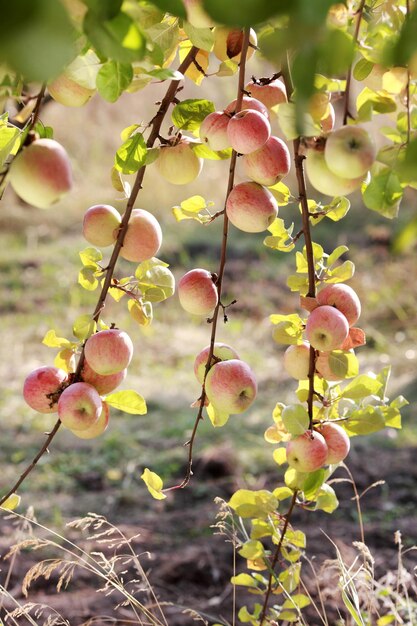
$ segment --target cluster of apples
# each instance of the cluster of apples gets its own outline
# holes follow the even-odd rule
[[[72,189],[72,169],[68,154],[61,144],[52,139],[40,138],[33,141],[22,149],[13,160],[10,167],[9,178],[11,185],[18,196],[27,203],[38,208],[48,208],[58,201]]]
[[[307,320],[305,331],[307,341],[287,348],[284,358],[285,369],[296,380],[305,380],[309,376],[311,345],[315,350],[315,373],[329,381],[341,380],[331,370],[329,364],[329,356],[332,350],[343,349],[349,335],[349,331],[359,318],[361,311],[360,301],[356,293],[350,286],[343,284],[329,284],[319,291],[314,305]],[[350,447],[350,440],[344,429],[335,423],[328,422],[291,439],[287,445],[287,460],[290,466],[301,472],[309,472],[314,471],[326,465],[340,462],[348,455]]]
[[[162,232],[159,222],[151,213],[143,209],[133,209],[131,214],[121,250],[119,255],[127,260],[140,263],[155,256],[159,250],[162,242]],[[90,207],[86,212],[83,221],[83,234],[86,240],[94,246],[103,247],[114,245],[121,227],[121,217],[118,211],[110,205],[101,204]]]
[[[247,363],[241,360],[234,348],[226,344],[218,342],[214,344],[212,359],[205,379],[206,365],[210,351],[210,346],[205,347],[197,356],[194,365],[194,374],[201,385],[205,384],[205,392],[208,400],[217,411],[228,415],[242,413],[251,405],[257,395],[257,385],[255,375]]]
[[[346,125],[328,134],[325,141],[324,150],[322,144],[318,144],[317,149],[311,149],[307,150],[306,171],[309,179],[314,188],[325,195],[336,196],[348,195],[361,186],[376,157],[376,149],[373,139],[365,129],[359,126],[351,125]]]
[[[109,406],[102,397],[116,389],[125,378],[127,370],[133,355],[133,344],[128,334],[118,329],[106,329],[98,332],[90,337],[85,344],[85,358],[81,373],[81,381],[73,382],[73,375],[68,375],[64,370],[51,366],[40,367],[32,371],[25,380],[23,390],[24,399],[30,407],[41,413],[57,413],[61,423],[78,437],[84,439],[90,439],[98,436],[106,430],[109,420]]]

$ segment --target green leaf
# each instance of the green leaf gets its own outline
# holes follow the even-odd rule
[[[413,182],[417,182],[417,137],[408,144],[406,148],[404,162],[401,168],[401,176]]]
[[[10,155],[15,154],[19,146],[20,130],[13,126],[9,126],[5,124],[0,124],[0,169]]]
[[[346,386],[341,394],[341,397],[348,398],[356,400],[364,398],[370,395],[374,395],[378,393],[379,389],[382,387],[382,383],[375,379],[367,375],[360,375],[352,381]]]
[[[183,23],[183,29],[188,37],[192,44],[200,49],[205,50],[209,52],[212,50],[214,43],[214,32],[209,28],[196,28],[188,22]]]
[[[78,283],[85,289],[89,291],[94,291],[98,286],[98,281],[96,276],[97,268],[96,266],[84,266],[80,271],[78,275]]]
[[[240,489],[234,493],[228,504],[240,517],[247,518],[255,517],[263,519],[267,518],[272,513],[278,509],[278,500],[271,492],[264,490],[255,491],[244,489]]]
[[[345,423],[345,427],[348,433],[354,435],[367,435],[382,430],[385,426],[385,421],[382,412],[376,407],[370,405],[365,408],[353,412]]]
[[[89,9],[84,19],[83,25],[84,31],[98,52],[106,58],[123,63],[130,63],[142,59],[146,51],[146,39],[136,23],[125,13],[121,12],[117,13],[113,18],[105,20]]]
[[[417,33],[417,9],[414,7],[407,19],[405,19],[401,30],[400,35],[393,52],[394,59],[393,60],[396,65],[405,65],[410,61],[411,57],[417,48],[416,31]]]
[[[211,113],[215,111],[214,103],[205,99],[188,99],[182,101],[174,107],[171,117],[175,126],[181,130],[189,130],[193,131],[198,129],[205,118]]]
[[[124,174],[131,174],[135,173],[144,165],[146,157],[147,150],[144,138],[141,133],[137,133],[125,141],[117,151],[115,157],[114,167]]]
[[[371,209],[386,217],[391,219],[397,216],[398,212],[399,203],[403,195],[403,189],[398,176],[390,167],[382,167],[377,173],[373,173],[370,182],[365,187],[363,191],[363,200],[367,208]]]
[[[98,267],[97,264],[101,261],[103,257],[102,253],[99,249],[92,247],[88,247],[79,253],[81,261],[84,266],[93,266]]]
[[[326,472],[324,469],[320,469],[313,472],[309,472],[306,477],[302,485],[302,490],[306,499],[309,500],[315,500],[317,496],[317,492],[322,486],[326,478]]]
[[[333,488],[329,485],[325,483],[321,487],[317,496],[315,508],[323,511],[330,514],[334,512],[339,505],[339,502]]]
[[[347,198],[343,197],[334,198],[330,204],[323,207],[323,210],[326,211],[326,217],[336,222],[340,220],[345,217],[351,206],[350,202]]]
[[[185,77],[179,71],[166,68],[156,68],[156,69],[149,71],[148,74],[149,75],[162,81],[169,80],[181,80]]]
[[[278,314],[270,315],[270,321],[276,326],[273,330],[273,339],[278,343],[289,345],[301,343],[304,327],[304,323],[298,314],[282,315]]]
[[[283,103],[276,107],[279,125],[287,140],[292,140],[300,136],[301,130],[297,124],[297,113],[295,105],[291,103]],[[312,136],[317,136],[321,134],[321,129],[313,120],[310,114],[305,113],[302,120],[302,134],[307,137]]]
[[[294,5],[293,0],[281,0],[278,2],[272,2],[269,0],[240,0],[237,11],[235,3],[229,2],[224,2],[224,0],[203,0],[203,5],[208,14],[218,23],[234,27],[239,26],[243,27],[248,26],[253,26],[270,18],[271,16],[285,13],[291,9]]]
[[[120,10],[123,0],[83,0],[83,3],[100,19],[104,20],[111,19],[117,15]]]
[[[353,69],[353,77],[358,81],[363,81],[370,73],[374,67],[374,63],[362,57],[355,65]]]
[[[159,475],[151,471],[147,468],[145,468],[141,476],[141,478],[145,483],[152,497],[158,500],[166,499],[166,494],[162,493],[163,487],[163,482]]]
[[[168,12],[173,15],[180,17],[184,19],[186,18],[186,13],[184,5],[181,0],[153,0],[153,4],[160,8],[164,12]]]
[[[352,352],[340,350],[335,350],[330,353],[328,360],[329,366],[332,373],[339,378],[343,379],[348,378],[352,378],[358,375],[359,369],[359,364],[356,355]]]
[[[327,261],[327,266],[330,267],[344,254],[349,251],[348,247],[344,245],[340,245],[332,251],[332,253],[328,256]]]
[[[285,570],[279,574],[279,580],[281,584],[285,591],[289,594],[293,593],[296,590],[300,583],[300,579],[301,563],[297,563],[292,565]]]
[[[124,390],[122,391],[117,391],[110,394],[105,397],[105,401],[111,406],[123,412],[136,415],[143,415],[147,413],[147,408],[146,403],[143,397],[135,391],[131,390]]]
[[[373,114],[381,114],[395,112],[397,108],[395,98],[384,91],[382,92],[375,92],[367,87],[366,86],[358,96],[356,104],[358,112],[358,121],[371,121]]]
[[[304,434],[309,426],[309,416],[305,407],[300,404],[287,405],[282,413],[282,421],[287,431],[294,436]]]
[[[96,332],[97,325],[90,315],[86,314],[77,317],[73,325],[73,332],[74,336],[83,341],[89,337]]]
[[[141,263],[136,270],[135,275],[138,280],[138,286],[141,291],[143,296],[147,301],[152,303],[161,302],[172,296],[175,291],[175,279],[172,273],[166,266],[166,264],[156,259],[151,259]]]
[[[319,47],[319,71],[327,76],[345,75],[353,60],[354,52],[354,42],[352,36],[348,33],[340,29],[328,29]]]
[[[328,271],[326,279],[326,282],[334,284],[334,283],[345,282],[349,280],[353,277],[355,271],[355,267],[352,261],[348,260],[333,269]]]
[[[104,99],[110,102],[115,102],[130,84],[133,78],[133,69],[131,64],[118,62],[119,61],[107,61],[100,69],[97,75],[97,87],[100,94]]]
[[[281,620],[286,622],[293,623],[298,622],[299,618],[298,613],[287,610],[284,610],[280,611],[278,616]]]

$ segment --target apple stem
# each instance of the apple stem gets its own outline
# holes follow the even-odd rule
[[[192,475],[193,451],[194,443],[200,421],[203,419],[203,411],[206,399],[205,384],[206,377],[211,366],[216,336],[220,308],[224,306],[221,304],[222,284],[226,262],[229,221],[225,210],[227,199],[234,186],[235,173],[237,157],[237,153],[233,149],[230,163],[227,190],[224,204],[223,215],[223,226],[222,243],[216,285],[218,292],[218,301],[212,317],[208,321],[212,324],[209,354],[206,363],[201,395],[199,399],[199,407],[190,439],[187,441],[188,451],[188,462],[185,476],[182,481],[178,484],[163,490],[165,492],[177,489],[185,488],[189,483]],[[241,60],[239,66],[237,96],[235,110],[236,113],[241,110],[244,92],[246,61],[249,44],[249,37],[250,29],[245,27],[241,53]]]
[[[343,125],[346,125],[349,118],[353,119],[353,117],[349,111],[350,93],[352,78],[352,72],[353,64],[351,63],[348,70],[346,80],[346,85],[344,97]],[[358,39],[360,27],[366,0],[362,0],[355,15],[356,17],[356,21],[354,33],[353,38],[353,44],[355,45]]]
[[[273,580],[276,579],[275,570],[281,551],[281,550],[289,524],[292,513],[297,501],[298,490],[295,490],[287,513],[283,516],[285,520],[281,533],[280,539],[275,550],[272,560],[269,567],[270,574],[269,572],[268,586],[265,595],[261,614],[259,620],[259,626],[262,626],[265,621],[269,598],[272,591]]]

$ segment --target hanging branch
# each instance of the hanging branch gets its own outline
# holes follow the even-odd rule
[[[351,63],[347,73],[346,82],[346,86],[344,98],[343,125],[346,125],[349,117],[353,119],[353,117],[349,111],[349,106],[350,94],[352,75],[353,64]],[[366,0],[361,0],[359,7],[355,15],[356,19],[355,28],[353,38],[353,44],[356,45],[359,35],[360,26],[362,18]]]
[[[105,301],[110,287],[116,265],[123,243],[132,211],[142,185],[147,165],[143,165],[138,172],[129,198],[115,245],[108,265],[106,269],[106,276],[92,318],[97,322],[105,305]],[[174,100],[181,80],[172,81],[156,113],[150,124],[151,130],[146,146],[149,150],[158,138],[162,123],[171,104]],[[15,492],[36,465],[41,457],[46,453],[51,442],[60,428],[61,422],[59,418],[40,450],[15,484],[0,500],[0,506]],[[193,46],[178,68],[179,72],[183,74],[194,61],[198,48]],[[84,347],[83,347],[72,382],[79,380],[84,362]],[[42,101],[42,97],[38,97],[38,102]]]
[[[222,285],[226,261],[228,233],[229,222],[225,208],[218,214],[223,214],[223,227],[222,242],[219,266],[216,283],[218,294],[218,301],[211,320],[212,324],[210,343],[210,349],[206,363],[201,395],[198,400],[199,404],[199,408],[190,439],[186,444],[189,448],[187,470],[184,478],[181,483],[172,487],[165,489],[164,492],[186,487],[191,479],[192,474],[193,448],[199,424],[203,417],[203,411],[206,400],[205,383],[206,377],[210,368],[213,355],[220,309],[224,307],[221,302],[222,290]],[[249,40],[249,28],[246,28],[244,33],[239,70],[237,96],[235,112],[240,112],[244,93],[246,61]],[[226,206],[227,199],[234,186],[235,171],[237,158],[237,153],[233,149],[230,163],[227,189],[224,207]]]

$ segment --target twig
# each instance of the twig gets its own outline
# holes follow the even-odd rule
[[[346,80],[346,86],[344,98],[343,125],[347,124],[348,117],[352,117],[349,111],[350,90],[351,86],[353,64],[351,63],[348,70]],[[358,39],[360,27],[361,22],[366,0],[361,0],[360,5],[356,13],[356,20],[355,29],[353,37],[353,42],[355,46]]]
[[[260,626],[264,623],[266,616],[266,612],[268,607],[268,603],[272,590],[273,579],[275,578],[275,570],[281,551],[292,513],[296,503],[298,490],[295,490],[287,513],[285,516],[285,521],[281,532],[281,536],[276,548],[273,558],[270,565],[271,572],[270,570],[267,590],[265,596],[261,614],[260,613],[259,626]]]
[[[206,377],[210,368],[214,350],[219,312],[221,306],[222,284],[226,262],[228,231],[229,221],[226,212],[224,208],[223,221],[223,230],[221,251],[218,271],[216,285],[218,292],[218,302],[215,308],[212,320],[212,325],[209,354],[206,363],[201,395],[199,399],[199,408],[190,439],[187,443],[189,449],[187,469],[184,479],[178,484],[164,490],[164,492],[186,487],[191,479],[192,474],[193,448],[199,424],[203,417],[203,411],[206,401],[205,383]],[[239,68],[238,89],[235,111],[239,112],[241,108],[242,104],[244,90],[245,74],[247,51],[249,43],[249,28],[246,27],[242,46],[240,67]],[[237,154],[233,149],[230,163],[228,183],[225,201],[225,206],[228,197],[233,188],[234,183]]]
[[[141,188],[147,165],[143,165],[138,172],[129,198],[115,245],[110,259],[102,289],[92,318],[97,322],[105,306],[105,302],[109,288],[111,287],[112,280],[115,268],[123,243],[131,214],[139,192]],[[152,128],[147,143],[147,148],[151,148],[154,144],[158,137],[162,123],[169,107],[176,95],[180,80],[172,81],[151,124]],[[16,492],[17,489],[36,465],[39,460],[47,450],[61,424],[60,420],[58,419],[53,429],[48,436],[46,441],[31,463],[26,469],[18,480],[8,492],[0,501],[0,505],[11,495]],[[183,74],[193,61],[199,49],[193,46],[177,70]],[[73,383],[80,379],[82,370],[84,363],[84,347],[83,347],[73,379]]]

